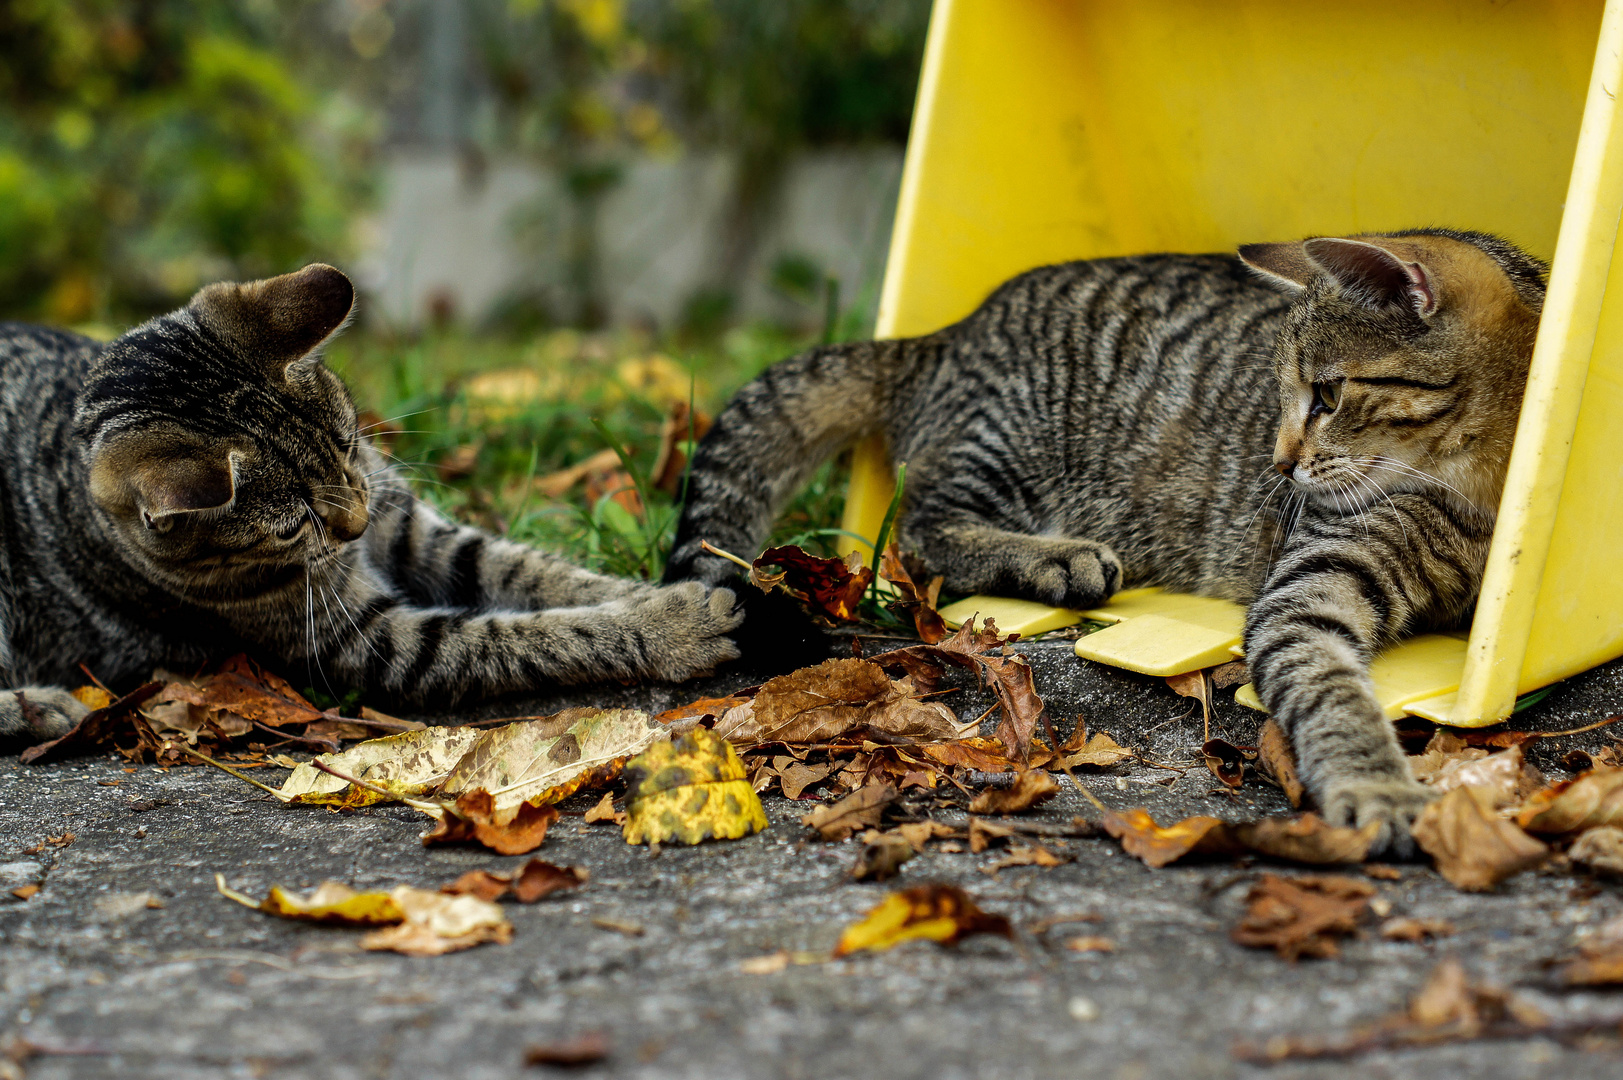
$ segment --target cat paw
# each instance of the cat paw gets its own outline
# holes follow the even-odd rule
[[[1098,606],[1119,590],[1123,576],[1122,564],[1115,552],[1105,545],[1089,541],[1055,542],[1049,550],[1034,556],[1027,572],[1032,598],[1055,607],[1082,609]]]
[[[634,600],[634,615],[648,627],[650,644],[646,659],[649,675],[662,681],[681,682],[713,671],[719,664],[739,657],[739,648],[727,635],[741,625],[744,615],[734,593],[726,588],[710,589],[697,582],[689,581],[658,588],[648,595]]]
[[[89,712],[89,708],[60,687],[27,686],[0,690],[0,744],[27,745],[48,741],[66,734]]]
[[[1381,826],[1369,850],[1369,857],[1380,855],[1403,859],[1414,857],[1416,847],[1410,830],[1415,819],[1434,796],[1434,792],[1409,777],[1397,778],[1362,778],[1329,785],[1320,801],[1324,819],[1331,825],[1360,828],[1376,822]]]

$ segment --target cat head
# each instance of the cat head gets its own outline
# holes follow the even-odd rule
[[[189,585],[188,595],[249,591],[295,580],[366,529],[368,493],[355,409],[343,382],[323,365],[315,350],[346,322],[354,303],[350,280],[331,266],[316,264],[291,274],[244,284],[220,283],[201,289],[185,308],[150,321],[110,343],[98,358],[77,398],[75,428],[89,459],[89,493],[124,547],[142,559],[151,574]]]
[[[1447,493],[1465,505],[1490,515],[1498,509],[1545,290],[1545,266],[1502,240],[1482,234],[1438,229],[1242,246],[1239,257],[1266,280],[1295,297],[1273,350],[1282,413],[1273,463],[1308,499],[1327,508],[1351,513],[1398,492]]]

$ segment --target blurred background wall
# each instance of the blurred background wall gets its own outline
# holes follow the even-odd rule
[[[265,276],[320,258],[351,270],[363,290],[367,326],[391,334],[437,325],[526,333],[558,327],[632,327],[661,334],[709,335],[743,321],[815,328],[837,314],[848,326],[867,325],[875,304],[928,15],[928,0],[0,0],[0,315],[116,326],[175,305],[208,280]]]

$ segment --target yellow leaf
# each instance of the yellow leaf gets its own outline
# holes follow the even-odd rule
[[[471,746],[486,732],[468,726],[411,731],[363,742],[339,754],[321,754],[316,759],[351,777],[361,779],[404,797],[422,795],[440,786]],[[349,783],[305,763],[297,767],[282,785],[281,794],[292,802],[360,806],[387,801],[383,794],[354,788]]]
[[[401,922],[406,914],[389,893],[377,892],[361,893],[342,883],[334,881],[325,881],[307,897],[300,897],[274,885],[263,901],[255,902],[242,894],[226,888],[223,876],[216,874],[216,884],[222,895],[268,914],[290,919],[356,926],[388,925]]]
[[[1006,918],[981,911],[962,889],[946,885],[925,885],[890,894],[863,919],[845,930],[833,954],[838,957],[862,950],[878,951],[888,949],[904,941],[923,938],[947,946],[975,933],[991,933],[1012,938],[1012,930]]]
[[[113,702],[113,697],[106,691],[97,686],[85,685],[71,691],[71,695],[81,703],[93,710],[105,708]]]
[[[640,753],[669,732],[643,711],[624,709],[607,710],[579,708],[566,710],[551,717],[520,722],[489,730],[472,744],[447,777],[442,788],[448,796],[482,788],[492,794],[496,812],[505,811],[526,802],[536,805],[558,801],[575,791],[569,782]],[[617,764],[600,778],[606,782],[618,776]]]
[[[763,830],[769,825],[758,797],[749,784],[742,762],[725,739],[706,729],[698,728],[673,742],[658,743],[626,765],[626,822],[622,833],[627,843],[657,843],[672,840],[694,845],[707,838],[728,839],[740,838]]]
[[[359,892],[340,882],[326,881],[306,898],[274,886],[260,903],[226,886],[223,875],[215,875],[219,893],[243,905],[283,918],[358,927],[382,927],[366,935],[360,943],[365,949],[397,951],[407,955],[437,955],[492,941],[504,943],[511,939],[512,928],[499,904],[470,895],[449,895],[401,885],[388,892]]]

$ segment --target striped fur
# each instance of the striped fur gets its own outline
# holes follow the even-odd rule
[[[701,540],[735,551],[756,551],[777,510],[823,459],[858,437],[879,433],[909,472],[899,535],[955,593],[990,592],[1076,608],[1092,607],[1122,587],[1156,585],[1251,603],[1245,642],[1259,692],[1293,739],[1309,788],[1333,821],[1381,824],[1392,847],[1408,843],[1406,825],[1425,801],[1375,700],[1367,666],[1377,650],[1403,634],[1466,620],[1480,582],[1544,291],[1544,266],[1496,237],[1447,230],[1251,246],[1241,256],[1156,255],[1073,263],[1033,270],[1005,284],[965,321],[926,337],[820,348],[778,364],[737,394],[699,450],[667,580],[732,581],[732,566],[701,551]]]
[[[263,282],[208,287],[184,309],[142,325],[106,346],[65,332],[13,324],[0,327],[0,598],[0,684],[23,691],[0,691],[0,744],[50,737],[85,712],[60,686],[82,681],[81,663],[109,682],[129,683],[161,665],[182,670],[244,650],[299,669],[318,686],[362,686],[406,704],[433,704],[599,679],[685,679],[737,655],[726,634],[739,623],[731,593],[691,583],[662,586],[597,575],[543,552],[447,521],[414,495],[356,428],[356,411],[345,388],[312,351],[347,319],[353,296],[347,279],[328,266]]]

